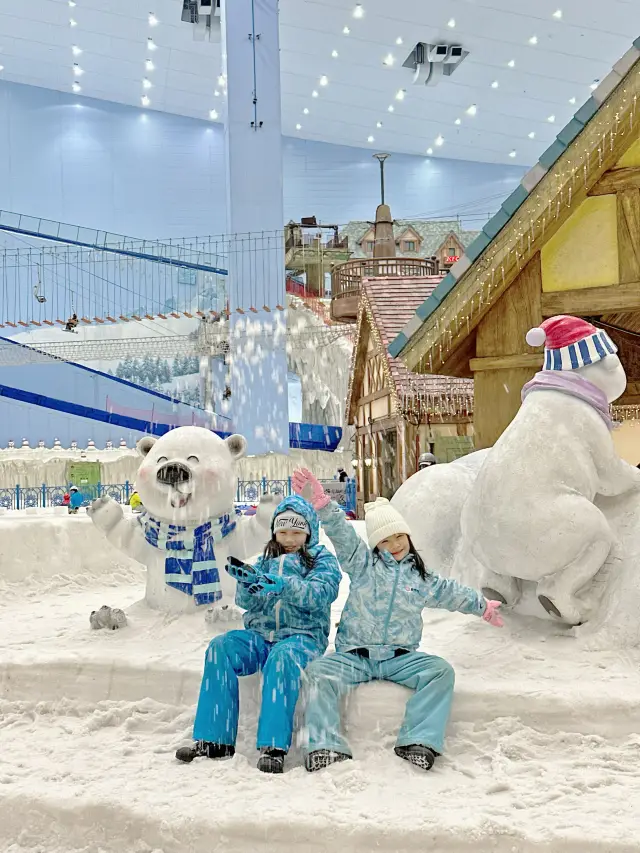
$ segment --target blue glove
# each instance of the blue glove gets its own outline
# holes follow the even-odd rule
[[[280,595],[284,588],[284,579],[279,575],[267,573],[259,576],[256,579],[248,588],[248,592],[253,595]]]
[[[228,574],[240,583],[246,585],[254,582],[258,579],[258,575],[254,567],[229,555],[225,568]]]

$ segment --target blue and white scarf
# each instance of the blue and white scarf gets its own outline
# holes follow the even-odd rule
[[[225,515],[213,522],[208,522],[195,528],[171,524],[154,519],[148,513],[142,512],[138,519],[143,528],[146,541],[153,546],[168,552],[165,561],[165,582],[171,587],[193,597],[196,605],[211,604],[223,598],[219,572],[216,561],[214,543],[220,542],[236,528],[236,522],[229,515]]]

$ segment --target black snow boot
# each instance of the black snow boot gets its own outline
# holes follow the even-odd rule
[[[396,746],[394,751],[396,755],[408,761],[414,765],[426,771],[430,770],[434,763],[437,753],[429,747],[419,744],[413,744],[405,746]]]
[[[235,753],[235,747],[231,745],[212,743],[204,741],[196,741],[192,746],[179,748],[176,752],[175,758],[182,762],[189,763],[199,757],[207,757],[211,759],[217,759],[232,758]]]
[[[265,773],[279,774],[283,773],[286,751],[274,748],[264,748],[257,764],[257,769]]]
[[[305,766],[308,771],[312,772],[323,769],[335,763],[352,759],[350,755],[326,749],[321,749],[309,753],[305,758]]]

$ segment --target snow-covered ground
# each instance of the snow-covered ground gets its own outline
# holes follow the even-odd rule
[[[172,756],[177,746],[189,740],[204,651],[212,631],[200,614],[175,620],[149,611],[139,602],[144,588],[144,570],[110,547],[87,518],[14,513],[0,516],[0,848],[8,853],[212,853],[323,851],[411,853],[418,850],[575,853],[637,851],[640,847],[640,692],[638,652],[590,652],[571,633],[552,623],[510,618],[501,632],[470,616],[427,612],[422,648],[450,659],[457,672],[456,698],[445,757],[426,775],[394,756],[392,746],[408,691],[390,684],[367,685],[355,691],[346,713],[355,760],[312,775],[304,770],[296,748],[282,777],[264,776],[255,769],[254,733],[259,684],[256,677],[242,679],[241,730],[237,755],[231,762],[179,765]],[[91,631],[87,617],[102,604],[125,607],[131,624],[120,632]],[[345,586],[333,613],[336,622],[347,591]]]

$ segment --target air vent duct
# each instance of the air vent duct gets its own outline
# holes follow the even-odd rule
[[[461,45],[437,44],[430,44],[418,42],[402,65],[414,71],[413,84],[432,86],[436,85],[445,77],[450,76],[469,53]]]

